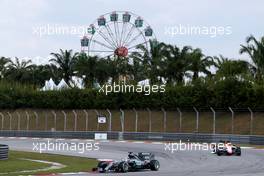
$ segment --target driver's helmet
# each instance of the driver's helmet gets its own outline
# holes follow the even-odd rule
[[[129,159],[133,159],[137,156],[132,152],[129,152],[128,157]]]

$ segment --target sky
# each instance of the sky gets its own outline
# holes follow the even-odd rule
[[[157,39],[161,41],[182,47],[186,45],[202,49],[205,55],[216,56],[220,54],[230,58],[248,59],[248,55],[239,55],[240,44],[245,44],[246,37],[252,34],[257,38],[264,36],[264,25],[263,21],[264,11],[264,0],[258,0],[245,1],[239,0],[155,0],[91,0],[93,1],[82,0],[0,0],[0,56],[24,58],[31,58],[33,62],[44,63],[48,61],[48,57],[51,52],[57,52],[61,49],[72,49],[78,53],[80,50],[80,39],[81,35],[66,34],[62,35],[41,35],[37,32],[40,27],[47,30],[47,26],[63,26],[70,27],[87,26],[95,21],[100,15],[114,11],[130,11],[144,18],[150,25],[153,29]],[[190,33],[186,32],[188,28],[199,28],[200,33]],[[215,33],[215,29],[220,30]]]

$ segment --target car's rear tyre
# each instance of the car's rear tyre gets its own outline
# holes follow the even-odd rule
[[[121,162],[119,165],[119,170],[124,173],[128,172],[129,168],[129,166],[127,162]]]
[[[224,154],[221,152],[217,152],[218,157],[219,156],[222,156]]]
[[[237,156],[241,156],[241,150],[240,152],[236,152],[235,155]]]
[[[236,150],[235,154],[237,155],[235,156],[241,156],[241,148],[239,146]]]
[[[158,171],[160,167],[160,165],[159,161],[155,160],[151,160],[150,163],[150,169],[153,171]]]

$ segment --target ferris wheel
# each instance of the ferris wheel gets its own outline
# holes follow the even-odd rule
[[[144,45],[149,51],[149,40],[155,40],[155,35],[150,25],[142,18],[134,13],[121,11],[113,11],[115,12],[105,14],[100,16],[88,29],[88,35],[84,36],[81,40],[81,52],[87,52],[89,56],[98,56],[103,58],[115,56],[120,57],[126,57],[133,52],[143,52],[136,48],[140,45]]]

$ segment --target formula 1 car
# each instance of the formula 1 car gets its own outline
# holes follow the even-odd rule
[[[129,152],[128,157],[127,159],[119,161],[109,160],[102,160],[98,163],[97,167],[97,171],[101,173],[110,172],[125,172],[141,170],[145,169],[149,169],[153,171],[158,171],[160,167],[160,165],[159,163],[155,158],[154,154],[150,153],[143,153],[143,152],[136,154],[132,152]]]
[[[235,145],[228,141],[222,141],[219,143],[215,146],[214,145],[214,149],[213,153],[217,154],[219,156],[226,155],[224,156],[229,156],[233,155],[237,156],[241,156],[241,149],[240,147]]]

